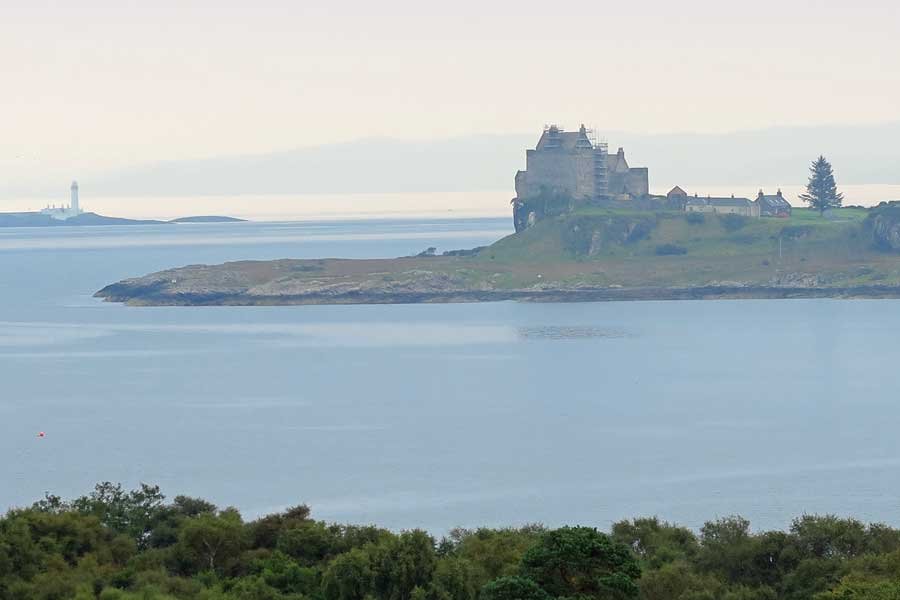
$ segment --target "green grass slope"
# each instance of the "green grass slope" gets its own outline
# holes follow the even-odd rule
[[[789,219],[771,218],[753,219],[735,216],[661,211],[657,213],[587,208],[563,216],[542,220],[527,230],[504,238],[480,253],[478,259],[520,270],[523,263],[534,269],[543,269],[542,279],[598,285],[647,286],[689,286],[727,283],[823,285],[894,285],[900,283],[900,262],[895,254],[879,252],[864,224],[868,212],[863,209],[842,209],[825,218],[812,211],[799,209]],[[581,266],[576,272],[562,266],[573,262]]]
[[[542,299],[548,301],[612,299],[670,299],[726,297],[900,297],[900,204],[870,210],[842,209],[826,218],[802,209],[787,219],[688,214],[668,211],[642,212],[589,208],[546,219],[471,255],[421,256],[394,259],[246,261],[213,266],[193,265],[114,283],[96,294],[109,300],[143,305],[238,304],[310,304],[480,301],[502,299]]]

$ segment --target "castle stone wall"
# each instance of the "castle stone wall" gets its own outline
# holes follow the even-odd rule
[[[517,199],[524,201],[540,195],[542,188],[554,193],[566,195],[579,202],[599,201],[596,188],[597,176],[595,169],[596,151],[584,125],[576,132],[565,132],[554,125],[546,128],[535,149],[526,151],[526,170],[517,172],[515,180]],[[648,168],[630,168],[625,158],[624,149],[620,148],[616,154],[608,156],[606,165],[609,199],[638,199],[649,195]]]
[[[517,190],[520,198],[534,197],[539,194],[542,188],[570,195],[577,200],[586,200],[594,197],[593,150],[579,148],[572,150],[560,149],[537,150],[528,150],[526,156],[526,174],[524,180],[524,196]]]
[[[639,168],[630,168],[625,175],[625,188],[626,192],[633,197],[641,197],[649,194],[649,168],[641,167]]]

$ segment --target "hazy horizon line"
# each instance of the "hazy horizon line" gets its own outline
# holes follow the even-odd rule
[[[305,145],[288,146],[281,149],[275,148],[260,152],[211,154],[175,159],[159,159],[135,162],[134,167],[175,162],[264,157],[278,154],[332,147],[349,146],[367,142],[399,142],[403,143],[430,142],[443,142],[481,138],[509,138],[534,136],[536,141],[546,126],[555,125],[566,131],[578,130],[582,123],[572,126],[557,121],[547,121],[532,131],[468,133],[444,136],[429,137],[373,135]],[[658,132],[623,129],[612,129],[606,130],[593,126],[588,122],[583,123],[587,128],[603,134],[603,137],[617,135],[647,137],[716,137],[733,136],[791,130],[821,131],[827,129],[833,130],[850,129],[875,129],[881,127],[900,126],[900,119],[871,123],[851,123],[811,125],[774,125],[757,128],[719,131],[681,130]],[[110,170],[126,169],[131,167],[118,167]]]
[[[203,157],[142,160],[125,165],[112,165],[76,170],[55,164],[14,181],[10,176],[0,190],[0,200],[58,198],[73,179],[90,186],[94,196],[192,196],[413,192],[461,192],[511,189],[515,171],[525,167],[525,151],[535,146],[544,126],[530,132],[512,133],[490,132],[428,138],[365,136],[352,140],[268,150],[264,152],[208,155]],[[892,143],[900,131],[900,119],[878,123],[774,126],[728,132],[643,133],[623,130],[605,130],[600,137],[613,147],[624,146],[632,166],[647,166],[656,181],[705,181],[709,183],[743,185],[751,181],[803,182],[809,162],[821,154],[835,158],[840,183],[855,185],[876,184],[900,184],[900,153]]]

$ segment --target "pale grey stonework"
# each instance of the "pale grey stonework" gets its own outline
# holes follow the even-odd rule
[[[637,199],[649,195],[649,177],[647,168],[630,168],[625,157],[624,150],[620,148],[616,154],[607,155],[605,145],[595,144],[590,138],[583,124],[577,132],[567,132],[556,126],[546,127],[534,150],[526,150],[526,169],[517,173],[515,179],[517,199],[521,202],[540,195],[542,191],[569,196],[577,202]]]

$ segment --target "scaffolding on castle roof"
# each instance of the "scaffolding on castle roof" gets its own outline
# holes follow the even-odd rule
[[[600,138],[596,126],[586,130],[586,134],[591,143],[594,150],[594,191],[595,199],[601,201],[608,199],[609,195],[608,166],[608,144],[605,138]]]

